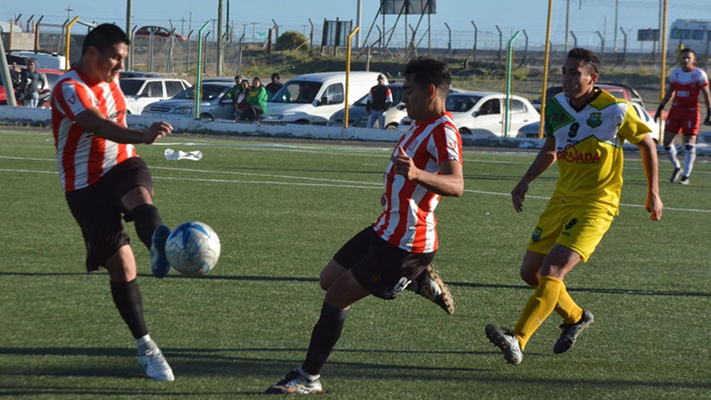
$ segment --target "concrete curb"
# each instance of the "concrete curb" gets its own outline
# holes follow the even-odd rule
[[[301,125],[275,125],[252,123],[236,123],[232,121],[224,120],[206,121],[178,116],[166,118],[159,118],[141,115],[127,115],[127,122],[130,128],[145,130],[153,123],[164,120],[173,125],[175,133],[182,133],[289,138],[391,142],[397,142],[401,136],[401,132],[364,128],[348,128],[325,126]],[[37,109],[17,107],[0,106],[0,125],[47,127],[51,126],[51,113],[49,109]],[[544,139],[481,137],[464,136],[462,140],[464,146],[529,149],[541,149]],[[697,155],[711,155],[711,146],[705,143],[697,143]],[[639,150],[636,145],[624,144],[624,151],[635,152]],[[658,149],[662,153],[664,148],[659,144]]]

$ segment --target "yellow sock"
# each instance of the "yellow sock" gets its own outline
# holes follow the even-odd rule
[[[583,313],[583,309],[577,305],[573,299],[571,298],[566,289],[564,285],[559,294],[558,303],[555,308],[555,310],[564,320],[564,324],[574,324],[580,321]]]
[[[528,341],[533,334],[554,309],[558,301],[561,290],[565,288],[564,283],[556,278],[548,276],[543,276],[540,280],[537,288],[535,292],[529,299],[514,329],[514,332],[518,339],[522,351],[524,350]]]

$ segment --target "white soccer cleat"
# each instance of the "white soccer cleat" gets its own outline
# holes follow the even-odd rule
[[[139,356],[139,363],[150,379],[161,381],[174,381],[174,375],[172,370],[159,348],[154,349],[146,352],[145,356]]]
[[[487,325],[485,329],[486,335],[490,342],[499,348],[502,352],[507,363],[513,365],[517,365],[521,363],[523,355],[518,339],[513,332],[505,328],[500,329],[492,325]]]

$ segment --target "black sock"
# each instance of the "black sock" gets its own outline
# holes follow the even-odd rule
[[[322,309],[320,318],[313,330],[311,339],[307,354],[306,359],[302,366],[302,370],[311,375],[320,375],[322,367],[326,362],[332,350],[335,346],[341,335],[345,318],[348,312],[331,306],[324,303]]]
[[[117,283],[111,282],[111,291],[114,302],[120,314],[131,331],[135,339],[141,338],[149,333],[145,323],[143,312],[141,291],[138,286],[137,279],[133,280],[125,283]]]
[[[126,214],[124,218],[127,222],[135,221],[135,228],[140,239],[146,246],[150,250],[152,242],[153,233],[158,226],[162,225],[162,220],[157,208],[151,204],[144,204],[136,207]]]

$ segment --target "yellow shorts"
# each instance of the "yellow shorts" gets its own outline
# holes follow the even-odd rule
[[[560,244],[575,251],[581,255],[582,261],[586,262],[592,254],[613,221],[615,212],[607,207],[603,206],[552,198],[546,209],[540,217],[527,248],[530,251],[546,255],[555,244]]]

